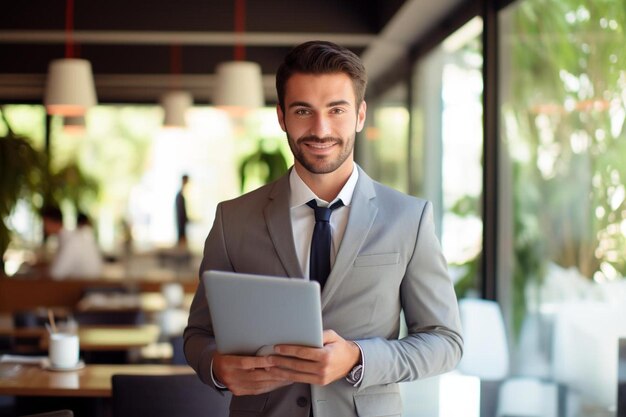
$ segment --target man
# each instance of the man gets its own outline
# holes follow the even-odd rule
[[[175,201],[177,233],[177,240],[178,244],[186,244],[186,229],[188,221],[188,217],[186,207],[186,202],[184,194],[185,189],[189,181],[189,176],[185,174],[181,179],[181,187],[177,194],[176,193]]]
[[[185,352],[188,361],[205,383],[232,391],[231,416],[257,416],[286,417],[401,416],[401,401],[397,383],[430,376],[453,369],[461,357],[462,343],[456,298],[434,230],[431,203],[401,194],[373,181],[352,161],[355,136],[363,128],[366,112],[365,94],[366,76],[362,63],[356,55],[332,43],[317,41],[299,45],[288,54],[277,73],[278,118],[295,158],[294,166],[287,175],[264,187],[218,206],[214,225],[207,238],[201,272],[211,269],[309,279],[317,275],[316,205],[332,209],[329,222],[332,233],[330,256],[332,268],[323,287],[321,296],[324,327],[324,348],[277,345],[273,355],[265,357],[223,355],[216,351],[209,311],[201,282],[192,305],[185,335]],[[398,341],[401,310],[405,317],[409,335]]]
[[[41,212],[46,235],[58,235],[58,247],[50,266],[49,273],[52,278],[63,279],[71,277],[78,278],[101,278],[103,264],[102,256],[96,242],[93,230],[87,216],[82,213],[78,213],[76,229],[68,230],[63,227],[63,217],[61,211],[56,207],[45,207]]]

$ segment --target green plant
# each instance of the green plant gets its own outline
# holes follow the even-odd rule
[[[66,202],[71,204],[76,212],[80,211],[87,212],[91,202],[95,201],[98,193],[99,187],[97,182],[84,174],[78,165],[74,161],[70,163],[57,172],[50,174],[48,178],[49,184],[49,188],[51,191],[51,200],[56,203]]]
[[[264,184],[268,183],[277,179],[285,173],[288,168],[286,160],[279,148],[270,149],[265,145],[265,141],[261,140],[257,151],[252,154],[247,156],[240,164],[240,169],[241,187],[242,193],[245,189],[247,179],[252,175],[257,175]]]
[[[623,93],[626,86],[626,55],[622,54],[626,13],[623,2],[595,2],[587,0],[563,0],[552,2],[540,0],[526,0],[517,7],[510,24],[513,43],[508,83],[511,87],[510,99],[503,103],[504,124],[513,172],[514,192],[514,235],[515,263],[513,298],[514,329],[519,329],[527,307],[525,291],[528,283],[542,284],[546,262],[552,262],[564,268],[574,267],[588,279],[613,279],[626,274],[624,225],[626,172],[626,126],[624,119],[626,104]]]
[[[42,181],[43,165],[41,155],[34,149],[26,138],[15,134],[0,107],[0,112],[8,133],[0,138],[0,273],[4,272],[3,255],[11,240],[11,232],[8,219],[18,201],[23,198],[32,203],[34,195],[38,194]]]

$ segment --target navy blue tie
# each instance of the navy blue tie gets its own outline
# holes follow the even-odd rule
[[[328,207],[318,207],[315,199],[306,203],[310,208],[314,209],[316,221],[312,237],[310,259],[310,279],[314,280],[319,282],[322,289],[330,273],[331,228],[329,222],[332,211],[335,209],[343,206],[343,202],[340,200]]]

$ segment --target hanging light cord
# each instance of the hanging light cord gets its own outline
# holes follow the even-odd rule
[[[176,44],[172,44],[170,48],[170,69],[172,76],[170,82],[170,86],[172,89],[176,89],[180,88],[180,75],[182,71],[182,51],[180,45]]]
[[[245,46],[243,40],[243,35],[245,30],[246,8],[245,0],[235,0],[234,20],[234,24],[236,40],[234,50],[234,59],[237,61],[245,61]]]
[[[74,58],[74,45],[73,34],[74,12],[74,0],[66,0],[65,29],[66,40],[65,49],[65,57],[69,59]]]

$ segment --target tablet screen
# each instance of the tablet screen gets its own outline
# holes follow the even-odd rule
[[[250,355],[271,353],[271,347],[276,344],[291,344],[315,347],[322,347],[322,333],[323,329],[321,313],[320,288],[317,282],[294,278],[286,278],[218,271],[206,271],[202,277],[209,307],[218,351],[224,354],[233,354]]]

